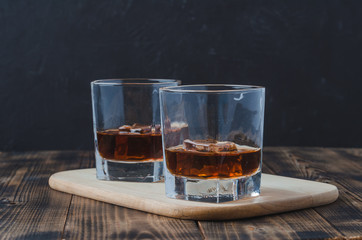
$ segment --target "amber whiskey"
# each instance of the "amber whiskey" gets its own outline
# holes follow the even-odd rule
[[[125,125],[117,129],[109,129],[102,131],[97,131],[97,135],[98,151],[101,156],[102,157],[108,160],[125,161],[162,161],[162,140],[160,128],[159,126],[153,127],[134,124],[133,126]]]
[[[247,146],[242,146],[229,142],[219,142],[207,140],[191,141],[185,140],[184,144],[173,147],[167,148],[165,152],[166,156],[165,156],[167,167],[170,173],[174,175],[198,179],[223,179],[238,178],[251,175],[258,172],[261,158],[261,149]]]

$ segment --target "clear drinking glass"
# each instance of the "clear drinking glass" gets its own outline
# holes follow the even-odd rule
[[[171,198],[211,202],[221,202],[235,200],[250,196],[258,196],[260,192],[263,138],[265,87],[238,85],[213,85],[188,85],[164,88],[160,90],[161,114],[161,125],[163,137],[166,195]]]
[[[159,181],[163,175],[162,150],[162,141],[160,123],[159,89],[162,87],[173,86],[177,86],[180,82],[176,80],[142,79],[111,79],[107,80],[99,80],[91,82],[92,96],[93,118],[93,124],[95,140],[95,148],[96,168],[97,178],[103,180],[114,180],[144,182],[150,182]]]

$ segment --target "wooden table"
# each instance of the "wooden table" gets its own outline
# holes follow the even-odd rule
[[[274,215],[234,221],[198,221],[174,219],[120,207],[56,191],[49,188],[48,183],[49,176],[55,172],[72,169],[94,167],[94,159],[92,151],[47,151],[14,153],[4,152],[0,153],[0,239],[159,239],[324,239],[328,238],[339,239],[362,239],[362,177],[362,149],[328,148],[272,147],[267,147],[264,151],[263,172],[318,181],[336,185],[340,193],[339,199],[332,204],[315,208]]]

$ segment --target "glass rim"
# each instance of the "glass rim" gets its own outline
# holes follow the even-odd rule
[[[147,78],[114,78],[110,79],[100,79],[92,81],[91,84],[96,85],[103,85],[107,86],[108,85],[112,86],[117,85],[156,85],[161,84],[159,85],[170,83],[176,83],[181,84],[181,80],[171,79],[165,79]]]
[[[215,93],[242,92],[266,90],[264,86],[248,85],[228,84],[196,84],[194,85],[186,85],[174,86],[164,87],[159,90],[165,92],[186,93]],[[199,89],[191,89],[194,87],[230,87],[230,89],[209,90]]]

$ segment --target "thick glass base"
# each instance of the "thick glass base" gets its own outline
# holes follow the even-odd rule
[[[126,181],[135,182],[155,182],[163,180],[163,161],[147,162],[128,162],[116,161],[108,160],[103,158],[98,154],[96,154],[96,173],[97,179],[102,180]]]
[[[218,203],[237,200],[247,197],[259,196],[260,192],[261,175],[261,171],[251,176],[235,179],[220,180],[214,179],[203,180],[195,179],[189,179],[185,177],[173,176],[166,168],[165,173],[166,196],[170,198],[187,200],[205,202],[209,202]]]

